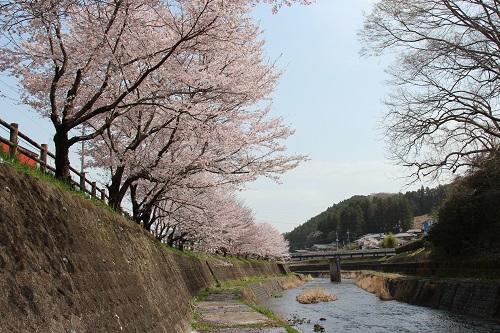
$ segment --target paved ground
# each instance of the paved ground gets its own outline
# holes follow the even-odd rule
[[[284,328],[266,316],[256,311],[247,305],[239,303],[237,295],[232,291],[222,291],[224,292],[209,295],[206,299],[195,304],[195,311],[198,315],[198,323],[210,324],[212,328],[205,330],[199,330],[194,332],[199,333],[287,333]]]

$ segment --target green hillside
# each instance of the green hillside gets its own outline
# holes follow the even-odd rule
[[[405,231],[412,228],[413,217],[430,213],[432,209],[437,208],[445,197],[447,192],[447,186],[440,186],[433,189],[423,187],[416,191],[410,191],[405,193],[391,194],[383,193],[366,196],[355,196],[335,204],[285,235],[286,239],[290,242],[291,250],[306,248],[314,244],[333,243],[338,235],[339,243],[346,243],[368,233],[383,233]]]

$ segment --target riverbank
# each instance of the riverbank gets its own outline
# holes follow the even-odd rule
[[[357,286],[376,295],[382,300],[397,300],[411,304],[443,310],[471,317],[496,321],[500,323],[500,286],[499,281],[466,279],[442,279],[407,276],[385,273],[364,271],[362,272],[351,272],[350,277],[355,277]]]
[[[372,294],[355,285],[355,281],[351,279],[343,279],[341,283],[331,283],[329,278],[317,278],[307,284],[290,290],[283,291],[281,297],[277,298],[272,297],[261,302],[261,306],[270,309],[277,315],[295,324],[294,328],[300,332],[309,333],[314,332],[315,327],[323,327],[325,332],[357,333],[361,332],[380,333],[394,332],[419,333],[423,332],[442,333],[456,332],[465,333],[494,333],[500,331],[500,326],[492,321],[482,320],[425,307],[412,305],[404,302],[394,301],[384,301]],[[312,304],[301,304],[296,299],[303,291],[317,288],[318,286],[327,292],[337,296],[337,300],[332,302]]]
[[[195,327],[198,328],[191,333],[209,333],[216,332],[220,333],[253,332],[258,327],[260,333],[276,333],[283,332],[283,327],[276,321],[246,304],[241,303],[238,291],[234,290],[226,290],[219,293],[210,294],[202,301],[196,302],[194,309],[196,321]]]
[[[280,298],[283,290],[299,287],[312,279],[302,275],[287,275],[289,276],[274,277],[262,279],[253,282],[249,280],[229,282],[218,287],[209,289],[198,293],[193,306],[193,333],[237,333],[241,332],[278,333],[282,332],[299,333],[280,318],[274,315],[270,310],[259,307],[260,303],[270,298]]]
[[[355,279],[358,286],[376,295],[383,300],[396,300],[416,305],[439,309],[466,316],[500,322],[500,279],[498,262],[492,261],[434,262],[424,258],[420,258],[412,253],[405,253],[387,260],[359,260],[347,263],[341,263],[343,279],[349,278]],[[311,274],[315,277],[329,277],[329,264],[325,262],[295,263],[289,267],[292,271]]]

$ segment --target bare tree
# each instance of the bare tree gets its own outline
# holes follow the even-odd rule
[[[412,181],[425,177],[438,178],[446,171],[454,172],[473,166],[479,156],[485,156],[498,149],[500,134],[499,102],[500,40],[500,1],[482,0],[383,0],[375,5],[371,13],[365,16],[365,24],[359,34],[364,47],[361,52],[365,57],[393,53],[396,62],[387,70],[391,78],[388,83],[394,88],[385,101],[387,108],[383,123],[390,156],[397,164],[410,168],[409,176]]]

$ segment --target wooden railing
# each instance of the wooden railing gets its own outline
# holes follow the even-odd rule
[[[48,144],[39,144],[18,130],[18,124],[14,123],[10,124],[0,119],[0,126],[6,128],[10,134],[9,139],[4,138],[0,134],[0,142],[9,147],[8,151],[11,157],[19,160],[23,163],[33,166],[37,166],[43,172],[55,172],[55,168],[47,161],[50,157],[53,161],[56,155],[49,151],[48,150]],[[86,178],[86,172],[80,172],[72,167],[70,167],[71,175],[71,184],[92,197],[100,200],[106,203],[108,199],[105,190],[97,187],[97,183]],[[19,138],[23,139],[30,147],[28,148],[20,145]],[[72,178],[74,177],[78,180],[76,181]]]

